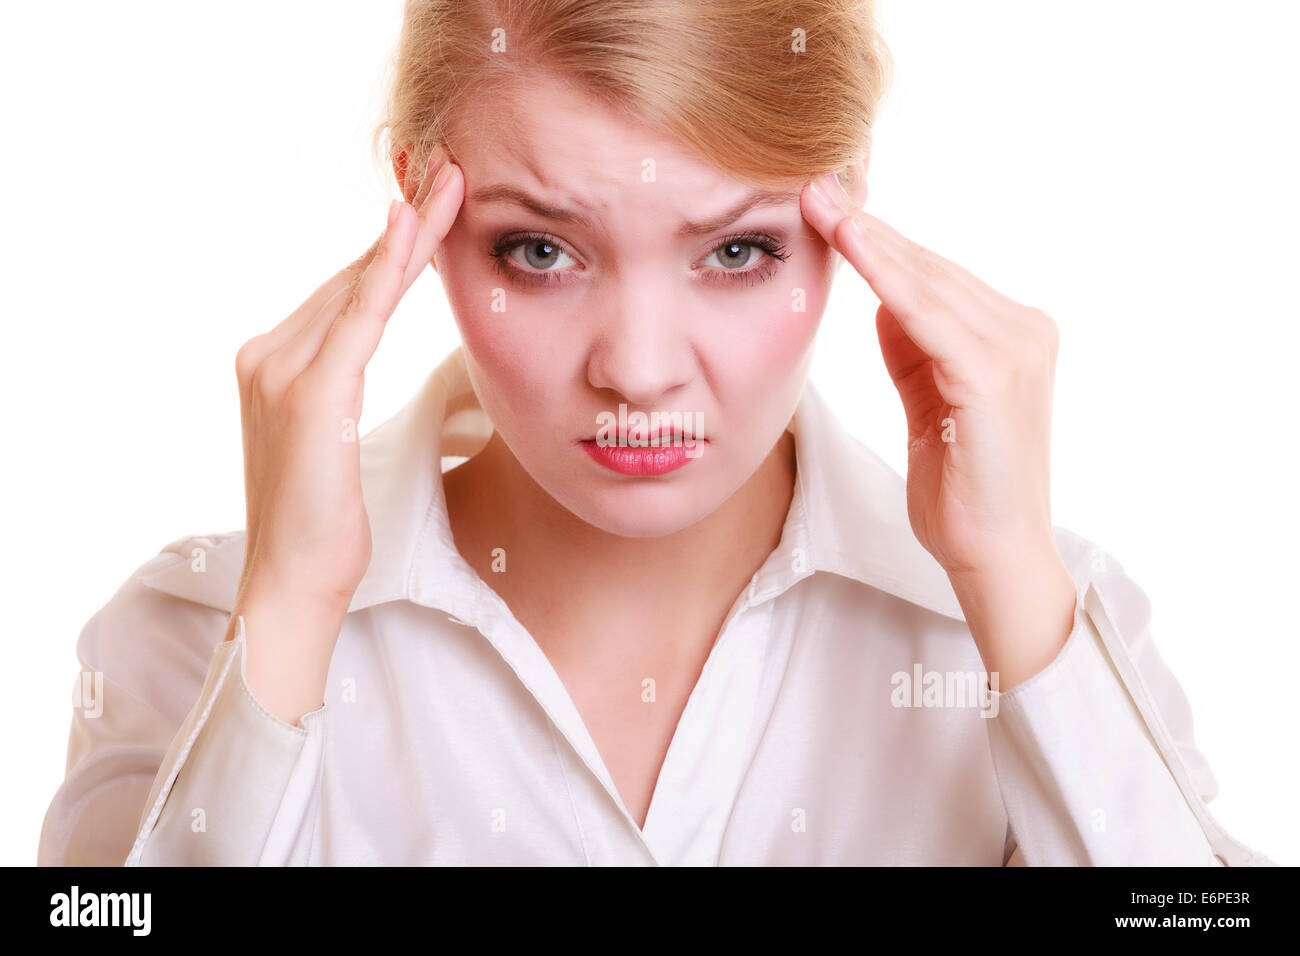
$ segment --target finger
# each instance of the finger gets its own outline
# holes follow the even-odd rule
[[[860,219],[821,197],[810,183],[800,197],[804,216],[832,247],[838,250],[867,282],[902,325],[910,338],[933,359],[948,363],[958,362],[969,356],[980,344],[975,332],[954,310],[952,280],[939,276],[921,275],[895,258],[890,247],[868,237],[865,231],[859,232],[854,226]]]
[[[254,367],[299,334],[337,293],[358,278],[378,247],[378,240],[368,250],[321,285],[294,311],[271,329],[247,343],[253,350],[251,363]]]
[[[876,321],[878,336],[885,365],[902,401],[911,439],[923,434],[927,429],[937,424],[946,414],[951,405],[940,393],[934,379],[932,363],[928,355],[908,337],[898,320],[882,302],[877,311]]]
[[[824,235],[832,235],[844,217],[852,216],[862,222],[873,240],[885,246],[893,258],[917,275],[934,282],[935,294],[949,302],[962,320],[967,321],[982,338],[995,338],[1000,331],[1000,317],[1013,303],[961,267],[904,236],[886,222],[855,206],[835,176],[827,174],[812,181],[806,191],[813,201],[804,216]]]
[[[836,176],[827,174],[813,180],[813,196],[826,196],[841,215],[856,215],[862,218],[873,235],[882,235],[882,241],[893,240],[902,244],[915,256],[935,255],[929,250],[913,242],[884,221],[868,213],[852,200]],[[968,271],[950,260],[934,256],[964,286],[977,296],[990,299],[1001,304],[1011,303],[1011,301]],[[865,159],[859,163],[859,175],[865,176]],[[895,258],[901,258],[896,252]]]
[[[893,255],[903,261],[913,261],[925,268],[943,271],[974,296],[992,307],[998,312],[1004,311],[1005,306],[1017,304],[987,284],[961,266],[906,237],[888,223],[861,209],[858,214],[867,226],[868,232],[890,247]]]
[[[996,351],[1002,351],[1015,342],[1039,337],[1041,321],[1032,310],[1001,294],[955,263],[912,241],[882,220],[860,210],[857,215],[863,219],[873,240],[886,247],[892,257],[922,277],[933,282],[936,293],[945,299],[958,317],[965,322],[988,347]]]
[[[291,378],[302,372],[311,362],[318,353],[321,345],[330,327],[351,299],[359,282],[364,274],[364,269],[354,275],[351,280],[339,286],[308,323],[304,324],[297,332],[266,359],[266,363],[274,363],[284,369],[286,377]],[[383,236],[373,245],[377,253]]]
[[[365,268],[347,284],[338,289],[312,320],[268,359],[267,366],[275,366],[274,377],[278,380],[292,379],[307,371],[319,356],[322,347],[341,317],[350,310],[375,306],[376,279],[384,264],[386,255],[391,274],[394,251],[393,242],[403,225],[407,228],[406,243],[409,247],[413,230],[406,212],[406,204],[396,200],[389,211],[395,216],[388,224],[374,246],[375,250]]]
[[[429,258],[446,236],[459,213],[464,193],[464,178],[459,167],[449,158],[436,176],[424,205],[424,217],[416,217],[406,203],[400,207],[398,220],[392,226],[394,247],[390,250],[386,242],[363,276],[351,301],[330,328],[321,345],[318,358],[326,375],[360,375],[372,356],[395,307],[423,266],[420,262]]]
[[[315,374],[332,381],[353,380],[361,376],[379,341],[388,320],[405,290],[405,276],[419,225],[418,218],[409,204],[402,202],[396,208],[396,216],[389,226],[379,250],[324,335],[317,353],[303,374]]]
[[[407,289],[416,280],[433,258],[438,246],[445,237],[446,230],[439,231],[436,215],[439,211],[430,200],[436,193],[441,197],[453,177],[461,180],[460,187],[463,192],[463,173],[451,158],[443,145],[435,149],[428,162],[425,175],[416,192],[412,203],[419,212],[420,224],[405,281]],[[459,208],[460,200],[455,200],[455,206]],[[446,202],[446,198],[442,197],[439,202]]]
[[[382,239],[382,234],[363,253],[320,286],[302,305],[262,337],[258,350],[263,359],[295,339],[320,313],[327,303],[337,299],[339,291],[354,285],[376,253]],[[420,181],[414,202],[415,207],[421,211],[422,222],[425,217],[424,202],[432,190],[432,185],[438,170],[447,158],[447,151],[439,146],[432,153],[427,163],[425,176]],[[304,367],[316,353],[323,331],[315,338],[315,347],[297,350],[304,353],[299,367]],[[412,283],[419,273],[418,268],[410,278]],[[328,316],[331,323],[337,312]],[[422,247],[417,239],[417,251]]]
[[[438,173],[426,177],[417,191],[417,200],[421,201],[422,211],[417,220],[412,248],[404,270],[397,294],[398,301],[418,277],[449,230],[457,215],[463,194],[463,175],[449,159],[441,168],[449,170],[440,183]],[[303,328],[292,343],[286,347],[283,359],[289,367],[302,370],[311,364],[343,317],[342,313],[356,297],[369,294],[361,287],[367,276],[364,272],[349,286],[343,288],[308,326]],[[368,361],[378,343],[378,337],[362,347],[366,350],[362,366]],[[378,336],[382,336],[383,325],[391,315],[391,307],[378,326],[371,330]],[[437,168],[436,156],[430,159],[430,169]]]

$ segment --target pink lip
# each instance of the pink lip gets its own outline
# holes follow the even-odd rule
[[[692,448],[679,443],[648,447],[617,445],[602,445],[589,438],[580,442],[585,451],[598,463],[618,473],[631,476],[650,476],[661,475],[675,470],[698,458],[707,444],[707,439],[694,440]]]
[[[615,435],[609,436],[606,440],[612,443],[616,442],[620,445],[629,445],[632,437],[640,441],[650,441],[657,438],[661,444],[678,443],[693,437],[681,431],[675,429],[670,425],[661,425],[658,435],[651,434],[649,429],[645,428],[633,430],[626,428],[617,431]]]

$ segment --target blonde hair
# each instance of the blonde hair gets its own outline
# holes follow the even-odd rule
[[[824,170],[843,170],[863,159],[870,147],[874,120],[892,79],[892,60],[876,26],[873,0],[406,0],[400,38],[391,60],[385,114],[371,135],[375,158],[421,172],[438,144],[451,146],[469,115],[473,98],[546,71],[571,79],[579,88],[623,114],[670,136],[702,159],[741,179],[767,185],[806,179]],[[418,184],[418,175],[407,184],[408,200]]]

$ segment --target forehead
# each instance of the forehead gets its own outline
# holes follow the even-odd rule
[[[731,207],[758,191],[776,194],[766,205],[785,203],[798,208],[798,187],[780,191],[736,179],[725,170],[704,161],[650,125],[617,112],[576,85],[545,72],[499,91],[482,94],[470,104],[453,148],[465,174],[469,202],[488,187],[513,186],[548,202],[599,219],[628,215],[680,222],[699,220],[702,212],[714,213]]]

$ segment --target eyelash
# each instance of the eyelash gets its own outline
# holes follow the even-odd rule
[[[548,270],[532,271],[521,268],[510,258],[509,253],[523,245],[536,242],[554,246],[571,255],[563,244],[548,234],[537,232],[523,232],[500,237],[489,252],[497,272],[521,287],[530,288],[557,286],[563,282],[564,273],[571,270]],[[740,270],[709,269],[710,276],[700,280],[725,284],[738,283],[748,286],[767,280],[777,271],[778,265],[790,256],[787,247],[773,236],[763,233],[749,232],[725,238],[709,250],[706,257],[733,243],[761,249],[766,255],[759,266]]]

